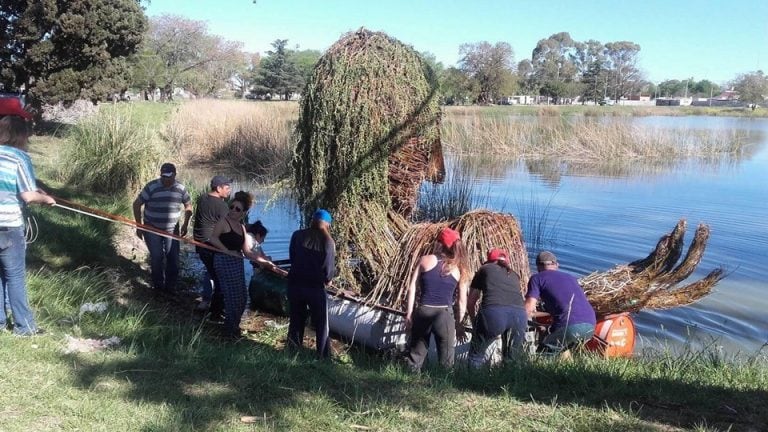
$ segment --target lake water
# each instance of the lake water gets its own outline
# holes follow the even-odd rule
[[[711,237],[701,263],[689,280],[699,279],[718,266],[724,266],[730,274],[716,286],[712,294],[693,305],[662,311],[644,311],[634,315],[640,337],[635,351],[710,347],[731,355],[750,356],[762,349],[768,341],[768,168],[768,119],[705,117],[645,117],[605,121],[626,121],[643,127],[669,129],[671,134],[683,128],[744,132],[750,144],[744,154],[727,160],[691,161],[649,166],[637,164],[612,170],[569,166],[565,164],[544,164],[494,160],[470,175],[478,203],[484,207],[516,214],[526,230],[526,214],[533,208],[546,221],[540,242],[524,231],[531,257],[543,248],[551,250],[558,256],[563,270],[582,276],[644,257],[653,249],[660,236],[671,230],[680,218],[688,219],[687,246],[699,221],[710,225]],[[286,258],[289,235],[299,225],[296,210],[288,200],[265,208],[268,195],[260,194],[250,216],[260,218],[270,230],[264,249],[276,259]],[[453,168],[469,162],[454,157],[448,160],[449,175],[467,175],[465,170]]]

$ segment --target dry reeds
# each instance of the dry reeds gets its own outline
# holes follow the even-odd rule
[[[546,116],[521,118],[508,116],[472,115],[463,114],[445,116],[442,131],[443,144],[452,152],[494,154],[512,158],[525,158],[529,159],[558,157],[571,162],[590,162],[640,160],[679,160],[684,158],[739,154],[747,143],[747,137],[740,131],[693,130],[687,129],[675,130],[634,126],[623,121],[601,120],[570,120],[559,117]]]
[[[663,309],[686,305],[694,302],[710,293],[715,284],[725,276],[722,268],[715,269],[701,280],[680,287],[676,285],[691,275],[702,258],[710,232],[708,227],[703,224],[699,225],[685,257],[680,261],[683,251],[686,221],[681,219],[672,231],[660,239],[654,251],[645,258],[625,265],[619,265],[605,272],[594,273],[581,279],[580,283],[598,316],[621,312],[633,312],[644,308],[651,309]]]
[[[165,132],[166,138],[181,158],[192,162],[225,163],[254,177],[266,181],[271,181],[287,175],[292,151],[292,138],[291,131],[298,116],[298,105],[293,102],[266,102],[230,101],[206,99],[185,102],[169,121]]]

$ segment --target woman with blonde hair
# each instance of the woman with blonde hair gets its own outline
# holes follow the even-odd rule
[[[469,274],[466,250],[457,231],[445,227],[439,234],[435,242],[433,253],[421,257],[418,265],[412,274],[407,293],[406,325],[410,332],[409,352],[406,357],[406,362],[415,372],[420,370],[427,356],[430,337],[434,335],[436,341],[439,363],[445,367],[452,367],[454,362],[456,338],[464,339],[465,335],[462,323],[466,309]],[[419,305],[415,310],[417,286],[419,289]],[[456,305],[456,313],[454,316],[454,297]]]

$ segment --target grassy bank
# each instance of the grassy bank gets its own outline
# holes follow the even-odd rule
[[[727,358],[716,352],[690,352],[677,357],[663,353],[632,359],[577,358],[569,363],[540,358],[473,373],[459,367],[450,373],[433,368],[420,375],[411,374],[389,359],[348,346],[331,362],[315,362],[312,352],[287,353],[283,348],[285,330],[268,327],[237,344],[218,339],[216,327],[204,324],[188,305],[156,302],[149,296],[145,281],[148,275],[133,261],[118,253],[120,238],[114,225],[55,209],[33,209],[40,226],[40,237],[29,246],[30,291],[35,311],[47,333],[34,339],[20,339],[3,332],[0,338],[0,431],[56,430],[134,430],[138,431],[217,430],[479,431],[588,431],[763,430],[768,421],[768,360],[763,353],[744,359]],[[47,178],[56,195],[109,211],[126,213],[129,207],[121,199],[96,195]],[[64,353],[66,335],[85,338],[119,337],[122,343],[114,349],[91,353]],[[37,140],[31,151],[40,175],[46,178],[57,164],[51,141]],[[79,313],[82,303],[107,301],[106,314]],[[242,423],[242,416],[250,416],[253,423]]]

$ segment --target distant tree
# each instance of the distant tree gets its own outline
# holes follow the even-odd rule
[[[486,41],[472,44],[467,43],[460,46],[460,53],[461,59],[459,63],[460,69],[477,82],[480,90],[476,101],[482,103],[488,103],[503,96],[502,90],[510,79],[510,75],[514,73],[514,53],[511,45],[505,42],[497,42],[494,46]]]
[[[518,63],[517,68],[517,74],[520,91],[527,95],[539,95],[540,84],[536,79],[531,61],[526,58]]]
[[[639,83],[643,81],[643,77],[637,65],[637,60],[638,54],[641,48],[638,44],[628,41],[619,41],[605,44],[605,54],[608,61],[609,83],[613,99],[617,101],[622,97],[630,95],[634,91],[639,90]]]
[[[658,87],[659,97],[675,97],[683,95],[684,87],[684,81],[679,80],[675,79],[667,80],[659,83]]]
[[[751,105],[753,110],[756,108],[755,104],[765,105],[768,94],[768,78],[761,69],[757,71],[739,75],[732,83],[734,90],[738,92],[740,100]]]
[[[605,96],[607,85],[608,75],[604,65],[604,61],[598,58],[593,58],[586,71],[583,72],[581,76],[582,92],[582,103],[590,100],[597,103],[605,98]]]
[[[132,84],[146,90],[146,94],[152,95],[156,89],[160,89],[162,99],[172,98],[174,88],[180,86],[197,94],[210,94],[225,84],[246,60],[240,42],[228,41],[218,36],[209,34],[205,22],[174,15],[164,15],[151,19],[149,31],[145,36],[140,53],[133,58],[133,74]]]
[[[272,42],[273,50],[267,51],[267,56],[262,59],[255,81],[255,92],[262,95],[269,94],[273,96],[277,95],[282,98],[289,99],[292,94],[301,91],[303,82],[301,74],[297,66],[291,57],[289,51],[286,47],[288,39],[279,39]]]
[[[541,94],[551,97],[558,101],[562,98],[576,97],[580,91],[580,86],[574,83],[578,80],[579,69],[577,63],[578,57],[577,44],[567,32],[559,32],[539,41],[533,51],[531,60],[534,78],[538,85]]]
[[[79,98],[99,100],[125,88],[128,75],[124,58],[135,52],[146,27],[146,20],[138,0],[76,0],[62,1],[50,0],[22,1],[0,1],[0,83],[5,91],[23,90],[32,105],[38,107],[43,103],[71,102]]]
[[[440,76],[440,89],[444,99],[444,103],[451,105],[463,105],[477,100],[480,91],[478,82],[470,77],[463,70],[453,67],[447,67]]]
[[[299,88],[303,88],[310,79],[315,66],[322,55],[322,52],[317,50],[300,50],[296,50],[288,51],[289,61],[294,64],[300,78]]]
[[[702,80],[697,82],[692,85],[692,93],[698,96],[708,97],[718,95],[720,92],[720,86],[706,79]]]
[[[236,97],[245,98],[248,94],[254,81],[256,72],[262,59],[258,53],[247,53],[245,56],[245,60],[234,73],[231,79],[235,90]]]

